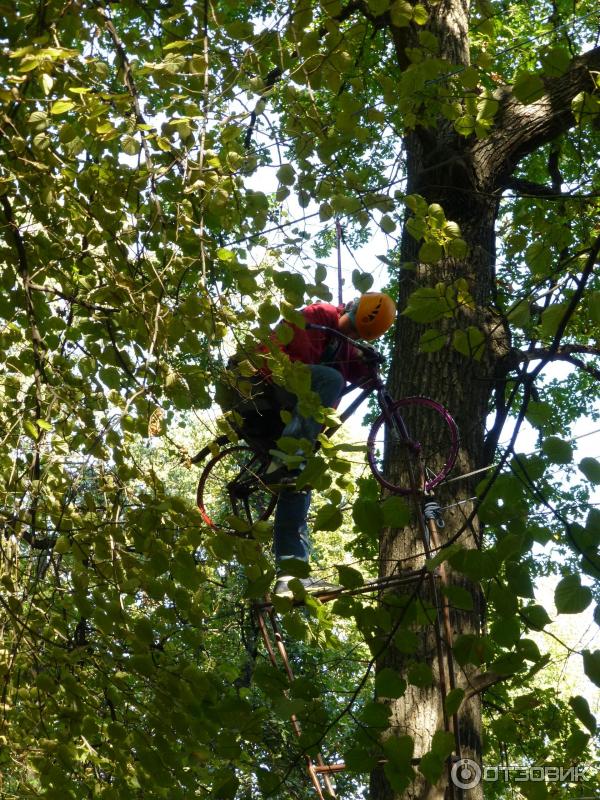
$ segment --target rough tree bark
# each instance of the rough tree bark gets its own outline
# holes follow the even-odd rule
[[[545,81],[546,94],[536,102],[525,106],[518,102],[507,85],[496,92],[499,106],[490,135],[483,140],[458,135],[449,121],[440,118],[436,127],[417,128],[404,138],[409,193],[416,193],[443,206],[446,218],[457,222],[470,250],[464,260],[446,259],[432,266],[418,263],[419,244],[407,234],[403,235],[401,261],[416,265],[399,273],[399,307],[404,309],[408,296],[417,288],[465,278],[476,305],[462,310],[454,325],[475,325],[486,334],[485,352],[480,360],[470,359],[448,346],[436,353],[419,353],[419,339],[425,328],[400,315],[388,385],[395,397],[423,394],[437,399],[449,409],[457,421],[461,436],[461,448],[455,474],[467,474],[484,466],[489,457],[484,440],[486,418],[494,388],[503,382],[512,348],[506,323],[493,309],[495,286],[495,224],[501,195],[522,158],[575,125],[570,102],[581,90],[594,90],[592,73],[600,63],[599,48],[575,59],[566,75]],[[433,733],[444,726],[432,632],[423,634],[419,656],[429,659],[437,684],[429,690],[410,686],[402,699],[385,701],[392,707],[388,735],[407,733],[415,738],[415,757],[429,751]],[[425,2],[430,17],[427,27],[439,38],[442,56],[458,67],[469,65],[468,24],[469,4],[464,0]],[[473,671],[462,669],[457,672],[458,683],[470,697],[458,711],[462,756],[481,760],[481,708]],[[415,526],[400,530],[385,530],[380,543],[380,575],[385,576],[398,572],[398,562],[413,557],[405,566],[410,569],[420,565],[417,556],[424,547]],[[421,776],[401,795],[392,789],[381,767],[371,777],[371,800],[397,800],[401,797],[434,800],[452,796],[447,774],[432,788]],[[446,511],[443,541],[449,541],[464,527],[460,540],[465,547],[479,547],[480,533],[476,517],[464,526],[474,507],[465,502]],[[474,612],[452,612],[453,635],[479,632],[483,621],[478,586],[467,586],[474,599]],[[479,477],[452,483],[438,493],[437,499],[444,507],[471,497]],[[405,48],[414,43],[412,30],[388,25],[400,68],[406,67]],[[405,673],[407,658],[390,646],[378,663],[378,669],[388,666]],[[480,787],[463,794],[474,799],[483,796]],[[465,586],[464,578],[450,574],[449,579]]]

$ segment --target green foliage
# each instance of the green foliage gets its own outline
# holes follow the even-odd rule
[[[550,21],[545,3],[513,4],[510,15],[496,2],[475,3],[463,58],[445,26],[444,9],[411,2],[244,4],[198,2],[81,4],[4,2],[0,19],[0,282],[1,425],[0,672],[3,687],[0,732],[0,794],[10,797],[231,798],[309,796],[302,771],[294,769],[322,738],[330,753],[344,753],[352,775],[339,775],[338,796],[360,797],[367,772],[385,757],[384,775],[397,794],[413,780],[413,740],[390,725],[392,706],[409,692],[438,688],[421,646],[435,618],[432,601],[386,590],[379,605],[362,596],[341,596],[331,608],[309,598],[301,611],[288,600],[276,601],[297,679],[292,682],[268,664],[247,606],[263,597],[274,579],[269,524],[250,525],[216,492],[227,530],[208,530],[193,505],[196,476],[187,468],[190,454],[232,427],[214,414],[215,396],[223,394],[227,360],[236,351],[246,380],[256,368],[258,346],[276,381],[299,395],[300,409],[328,425],[332,421],[309,388],[308,372],[280,355],[292,329],[305,302],[332,299],[331,273],[325,265],[339,220],[350,249],[366,243],[375,229],[386,235],[389,253],[351,268],[353,289],[379,288],[390,266],[393,292],[405,298],[389,378],[450,403],[462,427],[461,469],[472,457],[484,430],[487,399],[472,418],[467,407],[477,386],[498,387],[497,408],[520,403],[541,438],[537,455],[515,457],[486,491],[477,511],[486,528],[481,550],[466,550],[463,539],[428,562],[431,575],[444,562],[457,580],[439,592],[457,616],[479,608],[479,588],[490,612],[488,634],[466,633],[455,640],[456,664],[495,669],[512,689],[494,686],[495,718],[486,731],[494,747],[524,743],[532,757],[584,755],[596,722],[581,694],[567,703],[549,692],[530,698],[544,656],[522,630],[542,631],[552,621],[532,588],[537,576],[562,570],[555,597],[559,615],[588,610],[600,570],[598,513],[580,514],[600,480],[598,460],[586,455],[576,463],[570,425],[597,401],[597,332],[600,292],[596,270],[583,288],[582,277],[597,234],[598,93],[589,81],[570,104],[577,129],[511,163],[500,185],[475,185],[472,169],[511,104],[530,116],[552,82],[564,80],[574,53],[595,36],[592,4],[556,4]],[[412,503],[393,496],[382,501],[373,480],[360,475],[365,450],[322,441],[302,477],[320,495],[310,522],[317,550],[350,589],[377,572],[378,547],[398,528],[408,537],[418,519]],[[578,371],[563,381],[523,375],[520,358],[563,346]],[[491,263],[492,235],[482,241],[465,211],[479,198],[500,194],[498,264]],[[451,749],[448,736],[438,730],[417,774],[435,782]],[[543,186],[561,197],[505,192],[512,174],[520,187]],[[599,685],[598,651],[583,651],[584,673]],[[561,519],[539,521],[539,498],[561,511]],[[301,461],[296,440],[279,443],[288,462]],[[405,149],[418,136],[432,137],[417,159]],[[466,497],[456,483],[441,488],[451,504]],[[461,689],[446,698],[447,714],[460,710]],[[294,713],[304,734],[296,740],[287,723]],[[290,573],[303,578],[307,565],[290,564]],[[540,555],[532,541],[558,552]]]
[[[555,602],[558,613],[579,613],[585,610],[592,601],[592,593],[588,586],[581,586],[581,577],[577,574],[565,576],[558,584],[555,591]]]

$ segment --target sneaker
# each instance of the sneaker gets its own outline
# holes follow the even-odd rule
[[[328,582],[328,581],[309,577],[307,578],[297,579],[307,593],[312,594],[330,594],[336,592],[341,591],[342,587]],[[289,586],[289,582],[294,580],[293,576],[287,575],[279,575],[272,593],[279,597],[287,597],[292,598],[294,595],[293,589]]]

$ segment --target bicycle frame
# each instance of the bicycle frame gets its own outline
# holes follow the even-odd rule
[[[387,390],[380,376],[378,372],[360,384],[349,384],[342,393],[342,397],[357,389],[361,390],[359,396],[353,400],[340,416],[340,424],[329,428],[324,432],[328,437],[337,431],[371,394],[375,393],[379,407],[388,425],[392,428],[397,430],[401,439],[409,450],[418,458],[421,450],[420,444],[411,438],[403,418],[397,411],[391,408],[394,402],[393,398]],[[417,483],[415,477],[411,474],[411,482]]]
[[[387,390],[377,368],[383,361],[381,355],[372,347],[355,340],[334,329],[314,324],[308,324],[307,328],[318,329],[333,335],[337,338],[348,341],[355,348],[361,350],[367,355],[373,356],[370,364],[373,374],[358,384],[349,384],[342,393],[342,397],[357,389],[361,390],[359,396],[353,400],[340,416],[340,424],[329,428],[325,432],[328,436],[334,433],[360,406],[371,394],[376,393],[379,407],[389,425],[398,427],[400,434],[407,444],[417,454],[419,449],[417,443],[412,443],[401,415],[391,410],[393,399]]]
[[[341,332],[319,325],[310,324],[306,327],[322,330],[343,340],[349,341],[352,346],[364,352],[367,356],[371,356],[370,366],[373,373],[358,384],[349,384],[342,393],[342,397],[359,388],[360,393],[340,415],[340,423],[325,430],[325,435],[329,437],[334,434],[371,394],[375,393],[380,410],[386,422],[391,429],[397,431],[400,439],[403,443],[414,456],[419,468],[418,480],[411,465],[409,477],[413,492],[420,490],[425,486],[425,480],[424,467],[420,460],[421,447],[420,443],[411,439],[404,420],[399,412],[393,408],[394,400],[386,388],[377,368],[383,361],[381,356],[374,348],[352,339]]]

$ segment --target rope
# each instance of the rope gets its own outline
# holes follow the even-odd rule
[[[338,303],[340,306],[343,302],[343,292],[342,287],[343,283],[342,272],[341,249],[342,237],[342,229],[338,217],[335,221],[336,229],[337,251],[337,266],[338,288]]]

